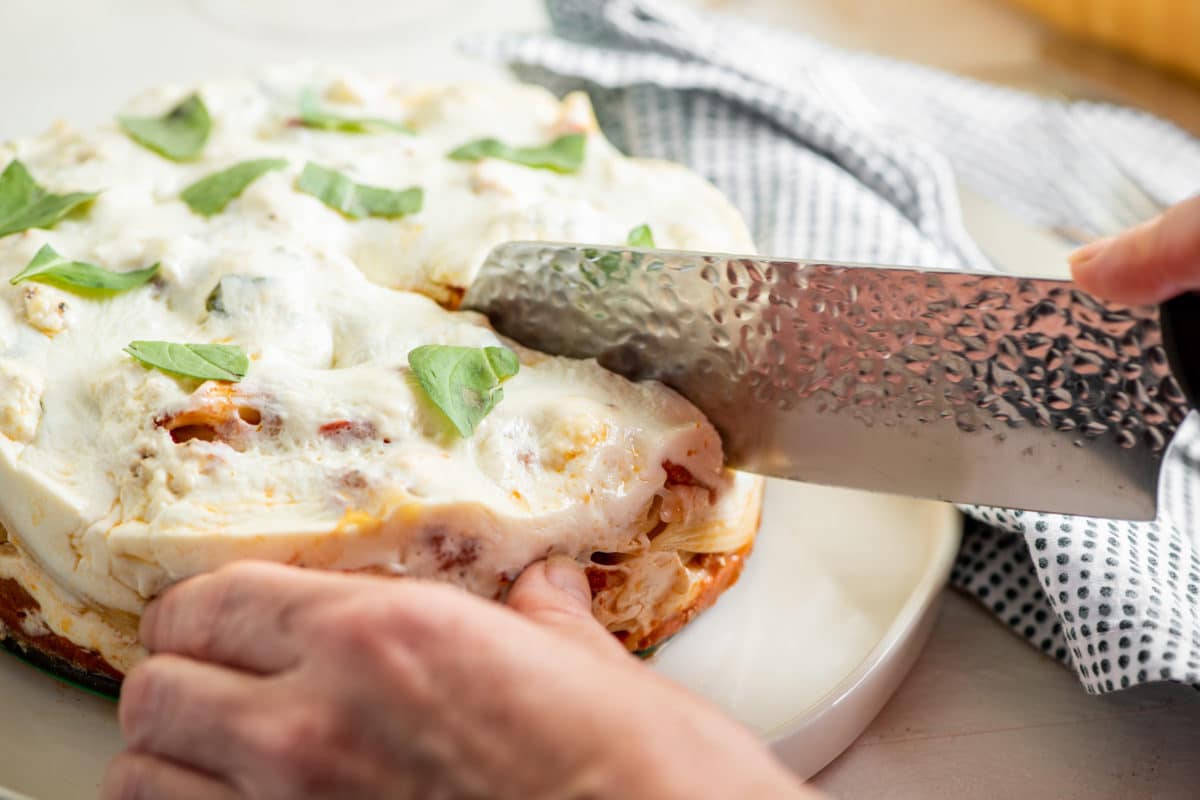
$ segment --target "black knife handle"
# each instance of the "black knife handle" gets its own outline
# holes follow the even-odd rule
[[[1167,301],[1160,306],[1160,320],[1163,344],[1171,370],[1190,406],[1200,408],[1200,293],[1187,293]]]

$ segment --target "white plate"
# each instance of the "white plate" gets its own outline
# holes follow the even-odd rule
[[[710,699],[761,734],[799,775],[808,779],[842,752],[867,726],[906,675],[927,639],[958,545],[962,524],[958,512],[946,504],[771,480],[768,487],[761,531],[741,580],[708,611],[668,644],[654,659],[657,669]]]
[[[935,503],[773,481],[768,490],[762,530],[742,580],[653,659],[654,667],[704,695],[762,734],[801,776],[811,776],[849,745],[872,719],[908,671],[928,633],[939,591],[947,577],[959,537],[959,517],[951,507]],[[113,703],[60,683],[5,652],[0,654],[0,785],[36,798],[94,797],[106,762],[121,748]]]

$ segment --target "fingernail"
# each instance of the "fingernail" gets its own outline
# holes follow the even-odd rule
[[[591,601],[591,590],[584,572],[574,560],[566,556],[560,555],[553,555],[547,559],[545,570],[546,579],[552,585],[571,596],[579,603],[590,607]]]
[[[1114,236],[1110,236],[1092,242],[1074,251],[1067,257],[1072,268],[1076,270],[1083,269],[1093,269],[1098,263],[1103,261],[1103,255],[1118,238]]]

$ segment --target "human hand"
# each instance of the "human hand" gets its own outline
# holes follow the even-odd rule
[[[569,559],[535,563],[514,583],[506,609],[451,587],[421,581],[321,573],[273,564],[245,562],[185,581],[146,608],[140,636],[153,655],[128,674],[118,715],[129,750],[115,758],[104,781],[104,798],[297,798],[301,797],[478,798],[652,798],[809,797],[751,733],[707,704],[659,676],[626,653],[591,616],[587,578]]]
[[[1086,291],[1109,300],[1131,304],[1149,304],[1162,302],[1183,292],[1200,290],[1200,194],[1168,209],[1163,215],[1118,236],[1091,243],[1073,253],[1070,257],[1074,280]]]

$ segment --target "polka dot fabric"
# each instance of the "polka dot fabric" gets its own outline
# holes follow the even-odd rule
[[[991,511],[981,511],[976,518],[966,520],[963,545],[954,566],[951,577],[952,584],[975,597],[1015,631],[1044,653],[1065,663],[1070,663],[1068,645],[1061,622],[1052,610],[1021,533],[997,530],[981,519]]]
[[[583,87],[591,93],[601,125],[612,140],[629,153],[683,162],[713,181],[744,214],[763,252],[836,260],[887,262],[994,271],[962,227],[955,181],[960,181],[1031,224],[1084,237],[1115,233],[1200,189],[1200,142],[1179,129],[1138,111],[1101,104],[1054,101],[863,53],[850,53],[798,35],[658,0],[548,0],[551,34],[499,34],[471,39],[466,49],[511,64],[520,76],[562,92]],[[1142,524],[966,506],[965,539],[950,580],[1041,652],[1072,667],[1089,692],[1100,693],[1164,679],[1200,685],[1200,421],[1194,412],[1180,429],[1164,464],[1157,521]]]
[[[972,517],[951,582],[979,599],[1033,644],[1073,666],[1089,692],[1106,692],[1153,680],[1172,680],[1200,686],[1200,558],[1196,538],[1200,490],[1200,419],[1194,412],[1178,432],[1162,475],[1159,519],[1148,524],[971,507],[963,509]],[[1005,602],[1010,596],[1022,602],[1018,610]],[[1032,589],[1028,599],[1018,590]],[[1055,614],[1047,620],[1047,603]]]

